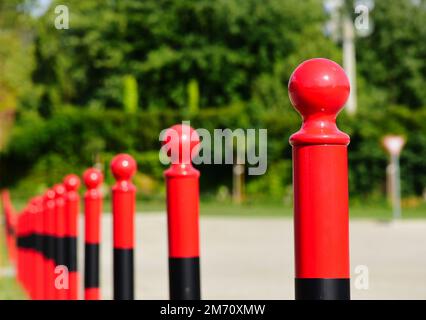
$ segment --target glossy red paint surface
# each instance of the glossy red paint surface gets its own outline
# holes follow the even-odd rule
[[[66,190],[65,199],[65,236],[78,238],[78,217],[79,213],[80,197],[78,193],[78,190],[80,186],[80,179],[77,175],[73,174],[69,174],[64,178],[63,183]],[[78,300],[79,277],[79,272],[74,271],[69,273],[69,281],[68,300]]]
[[[199,149],[200,139],[198,134],[191,126],[178,124],[173,126],[166,130],[163,144],[167,150],[167,154],[170,158],[172,164],[191,164],[192,156]]]
[[[55,231],[57,238],[61,238],[65,237],[66,228],[65,205],[65,200],[66,190],[64,184],[57,184],[52,188],[55,192]],[[56,299],[61,300],[66,300],[68,297],[68,290],[61,288],[55,288]],[[57,274],[54,274],[55,279],[56,281]],[[56,264],[55,268],[58,266]],[[65,252],[62,253],[65,254]]]
[[[176,134],[168,134],[172,138],[165,141],[164,144],[169,143],[182,150],[177,157],[173,158],[172,153],[168,153],[172,158],[172,165],[164,174],[166,179],[167,195],[168,230],[169,256],[175,258],[199,257],[199,171],[194,168],[191,163],[191,151],[198,147],[199,143],[199,138],[195,131],[188,126],[176,125],[168,130],[173,130]],[[192,136],[193,140],[188,138]]]
[[[98,288],[85,288],[84,290],[84,294],[85,300],[99,300],[100,298],[100,289]]]
[[[44,257],[42,252],[36,250],[34,256],[34,300],[40,300],[44,299],[44,272],[43,274],[44,266]],[[42,235],[43,233],[43,217],[42,213],[43,207],[42,208],[43,199],[40,195],[31,200],[32,209],[34,216],[34,223],[33,228],[35,234]]]
[[[112,200],[113,222],[114,248],[127,249],[132,249],[134,246],[134,225],[135,211],[136,189],[131,180],[137,169],[135,160],[129,154],[118,154],[111,162],[111,170],[116,180],[115,184],[112,188]]]
[[[44,234],[48,236],[55,236],[55,193],[52,189],[48,189],[44,195],[43,200],[43,226]],[[55,299],[54,276],[54,272],[55,264],[52,258],[48,259],[44,259],[44,267],[45,291],[44,295],[46,299],[50,300]]]
[[[102,194],[99,188],[103,181],[103,175],[101,171],[95,168],[89,168],[84,172],[83,177],[84,182],[87,189],[84,196],[85,210],[85,243],[98,244],[100,241],[101,234],[100,233],[100,223],[102,208]]]
[[[349,95],[349,82],[342,68],[332,61],[325,59],[311,59],[298,66],[291,76],[289,84],[289,94],[292,103],[303,118],[303,123],[301,129],[290,137],[290,142],[293,147],[294,220],[295,236],[295,260],[296,278],[349,278],[349,230],[347,147],[349,140],[349,136],[338,129],[335,122],[337,115],[343,107]]]
[[[342,144],[347,145],[349,142],[349,136],[338,129],[336,125],[336,119],[337,115],[343,107],[349,95],[350,90],[349,81],[344,71],[339,65],[332,61],[325,59],[320,58],[308,60],[299,65],[290,77],[289,86],[289,93],[290,99],[295,108],[301,115],[303,119],[303,123],[301,129],[290,137],[290,143],[294,146],[304,144],[310,145],[319,144]]]

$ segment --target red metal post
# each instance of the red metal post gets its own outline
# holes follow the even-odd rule
[[[27,281],[29,294],[30,298],[34,300],[37,299],[37,281],[36,277],[37,263],[37,254],[35,246],[35,235],[36,219],[37,211],[34,201],[34,197],[28,201],[27,222],[27,232],[26,243],[28,263],[28,270]]]
[[[54,273],[55,265],[55,236],[56,238],[55,229],[55,193],[52,189],[48,189],[44,195],[43,202],[43,221],[44,239],[43,244],[45,256],[44,270],[45,294],[45,298],[49,300],[55,299],[55,290],[54,283],[55,277]]]
[[[114,300],[134,300],[134,256],[133,252],[134,246],[134,229],[135,207],[135,201],[136,189],[131,180],[137,169],[135,160],[129,154],[119,154],[111,161],[111,170],[116,180],[116,182],[112,189],[113,232],[114,250]]]
[[[21,241],[22,233],[22,219],[23,221],[22,215],[18,215],[17,218],[16,228],[15,233],[17,241],[16,261],[17,277],[18,280],[22,287],[23,284],[22,279],[22,266],[23,268],[22,253]]]
[[[171,166],[164,174],[166,179],[167,197],[168,231],[169,255],[169,282],[170,300],[197,300],[201,298],[200,288],[199,233],[199,171],[192,166],[191,152],[199,146],[199,137],[196,131],[187,125],[175,125],[166,131],[164,146],[169,148],[168,153],[171,159]]]
[[[77,244],[78,234],[78,221],[80,198],[78,193],[78,189],[80,185],[80,180],[78,176],[74,174],[70,174],[65,177],[63,182],[66,190],[65,201],[65,241],[66,255],[65,259],[69,274],[69,281],[68,300],[78,300],[79,282],[80,275],[78,271],[77,260],[77,255],[78,248]]]
[[[100,300],[99,271],[99,255],[101,232],[102,197],[102,193],[99,188],[103,181],[103,176],[100,170],[93,168],[89,168],[84,172],[83,179],[87,189],[84,197],[85,209],[85,261],[84,276],[85,300]]]
[[[304,120],[301,129],[290,137],[290,142],[293,147],[294,218],[295,238],[295,268],[296,272],[295,287],[295,299],[350,299],[349,242],[348,181],[347,146],[350,140],[348,135],[340,131],[336,125],[336,117],[348,98],[350,87],[348,79],[343,69],[333,61],[320,58],[308,60],[299,65],[291,76],[289,83],[289,95],[292,103]]]
[[[34,285],[35,289],[34,295],[34,299],[39,300],[44,299],[44,276],[43,271],[44,265],[43,240],[43,209],[42,205],[43,199],[40,195],[32,199],[31,204],[33,206],[34,220],[33,235],[34,257]]]
[[[56,298],[59,300],[66,300],[68,296],[69,282],[69,278],[62,274],[62,269],[57,269],[58,266],[62,268],[64,265],[66,268],[66,259],[65,234],[66,225],[65,216],[65,194],[66,190],[63,184],[56,184],[53,188],[55,192],[55,228],[56,232],[55,261],[55,286]]]

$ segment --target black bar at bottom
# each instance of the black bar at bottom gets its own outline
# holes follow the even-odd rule
[[[99,288],[99,244],[85,243],[85,247],[84,278],[84,282],[85,288]]]
[[[169,258],[169,277],[170,299],[173,300],[201,300],[200,285],[200,275],[199,256],[194,258]]]
[[[311,278],[295,278],[295,296],[296,300],[350,300],[350,279],[333,279]]]
[[[64,237],[65,255],[65,262],[69,272],[77,272],[77,238],[75,237]]]
[[[133,253],[133,249],[122,249],[114,248],[114,300],[134,300],[134,270]]]

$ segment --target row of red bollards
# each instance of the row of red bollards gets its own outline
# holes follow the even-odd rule
[[[293,185],[294,189],[295,291],[296,299],[350,299],[348,186],[347,149],[350,137],[336,127],[336,118],[348,97],[350,89],[349,81],[341,67],[333,61],[319,58],[305,61],[293,73],[289,82],[289,93],[291,102],[304,119],[301,129],[289,138],[293,149]],[[16,260],[19,279],[32,299],[77,299],[79,277],[77,267],[77,222],[79,198],[77,192],[79,181],[76,175],[68,175],[64,182],[47,191],[44,195],[33,198],[19,216],[15,216],[7,193],[3,193],[3,203],[6,216],[6,227],[7,241],[11,258]],[[172,145],[179,150],[178,155],[170,153],[172,165],[165,173],[167,192],[168,231],[169,239],[169,283],[171,299],[200,299],[199,234],[199,173],[191,164],[192,151],[199,145],[199,138],[192,128],[183,124],[170,128],[175,134],[166,134]],[[130,180],[136,170],[136,163],[129,155],[121,154],[113,159],[110,167],[117,182],[112,188],[114,263],[114,299],[134,299],[134,264],[133,260],[135,200],[135,187]],[[83,176],[88,190],[85,195],[85,299],[99,299],[99,269],[100,217],[102,210],[102,194],[97,190],[103,175],[95,169],[88,169]],[[69,290],[57,289],[58,266],[65,266],[69,272]]]
[[[80,179],[77,175],[71,174],[65,177],[62,183],[56,184],[42,195],[33,197],[19,214],[15,214],[7,191],[2,192],[2,201],[5,214],[6,237],[10,259],[16,262],[17,278],[31,299],[39,300],[43,299],[78,300],[80,276],[77,266],[77,253],[78,221],[80,198],[78,191]],[[193,168],[190,159],[177,160],[165,173],[167,188],[167,208],[168,214],[170,299],[200,299],[199,243],[198,238],[198,184],[199,172]],[[113,243],[113,295],[116,300],[134,300],[134,229],[136,194],[136,189],[131,180],[137,169],[135,160],[128,154],[118,154],[111,162],[111,170],[116,182],[112,187]],[[83,175],[83,180],[87,189],[84,195],[84,300],[100,300],[100,264],[101,218],[103,202],[102,192],[99,188],[103,181],[102,172],[95,168],[88,168]],[[178,145],[186,144],[184,131],[194,132],[192,128],[177,125],[170,128],[179,134]],[[190,143],[192,149],[198,144],[199,140]]]

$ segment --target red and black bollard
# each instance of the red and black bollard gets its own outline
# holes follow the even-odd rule
[[[34,253],[34,299],[41,300],[45,298],[44,285],[44,269],[43,236],[43,199],[40,195],[32,199],[31,204],[33,206],[32,211],[34,214],[34,225],[33,229],[34,231],[33,235]]]
[[[44,233],[43,250],[45,255],[44,266],[44,277],[45,298],[49,300],[55,299],[55,288],[54,284],[55,278],[54,272],[55,266],[55,245],[56,241],[55,226],[55,193],[52,189],[48,189],[44,195],[43,202],[43,229]]]
[[[66,189],[65,200],[65,246],[66,250],[65,255],[65,262],[69,273],[69,281],[68,300],[78,300],[79,276],[77,261],[78,251],[77,241],[78,237],[78,221],[80,197],[79,198],[78,189],[80,185],[80,180],[78,176],[74,174],[69,174],[64,179],[63,183]]]
[[[17,244],[16,257],[16,261],[17,279],[22,286],[23,284],[23,279],[22,281],[23,275],[23,271],[22,250],[21,239],[23,234],[22,229],[22,222],[23,218],[22,214],[21,214],[17,216],[17,221],[16,226],[15,233]]]
[[[136,188],[130,180],[135,173],[137,168],[135,160],[129,154],[119,154],[112,159],[111,166],[111,170],[116,180],[115,184],[112,188],[113,233],[114,249],[113,255],[114,275],[114,300],[134,300],[134,228]]]
[[[192,166],[191,159],[191,153],[199,144],[199,137],[195,130],[186,125],[175,125],[166,131],[164,146],[169,147],[168,154],[171,159],[171,167],[164,173],[166,181],[167,195],[168,233],[169,255],[169,282],[170,300],[197,300],[201,299],[200,286],[199,234],[199,171]]]
[[[56,239],[55,252],[55,271],[54,269],[55,277],[55,286],[56,298],[59,300],[66,300],[68,296],[69,282],[69,278],[63,279],[68,283],[60,283],[58,275],[59,276],[62,270],[56,267],[67,267],[66,262],[66,251],[65,232],[66,228],[65,211],[65,193],[66,191],[64,185],[60,184],[56,184],[53,188],[55,193],[55,232]]]
[[[84,197],[85,205],[85,255],[84,288],[85,300],[100,300],[99,275],[99,255],[101,231],[100,227],[102,208],[102,194],[99,188],[103,181],[103,176],[100,170],[93,168],[89,168],[84,172],[83,179],[87,189]]]
[[[296,264],[295,295],[296,299],[350,299],[348,186],[347,146],[350,140],[348,135],[340,131],[336,125],[336,118],[349,96],[350,88],[348,79],[343,69],[335,62],[325,59],[312,59],[304,62],[296,68],[289,81],[289,95],[292,103],[304,120],[301,129],[290,137],[290,142],[293,147],[294,217],[295,239],[295,260]]]

